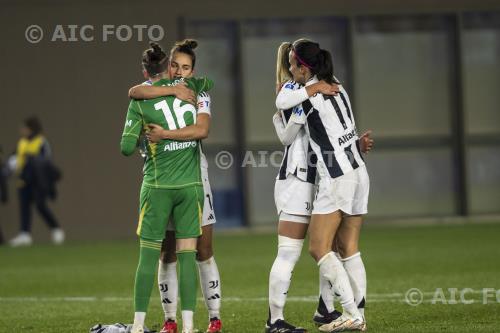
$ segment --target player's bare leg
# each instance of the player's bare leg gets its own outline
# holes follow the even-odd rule
[[[359,252],[359,239],[363,221],[362,219],[362,215],[344,215],[342,218],[342,222],[339,227],[336,236],[336,247],[339,253],[342,258],[346,258],[351,256]]]
[[[278,228],[278,235],[291,238],[294,239],[305,239],[308,227],[308,224],[304,223],[300,223],[287,221],[279,221]]]
[[[219,271],[213,255],[213,248],[212,244],[213,236],[213,224],[202,226],[202,235],[198,238],[197,249],[197,260],[200,276],[200,282],[209,317],[209,324],[207,329],[207,333],[216,333],[221,331],[222,327],[222,323],[220,318],[221,296],[221,284]]]
[[[363,323],[363,319],[356,306],[348,275],[341,262],[334,254],[331,249],[335,235],[341,222],[342,216],[339,210],[329,214],[312,214],[311,221],[309,227],[309,232],[310,240],[309,251],[311,255],[317,262],[320,270],[320,274],[330,281],[333,290],[338,297],[343,308],[344,314],[336,320],[328,324],[320,326],[320,331],[329,332],[342,331],[348,329],[355,329]]]
[[[293,326],[285,321],[283,312],[286,301],[287,294],[291,281],[292,274],[294,267],[300,256],[304,240],[308,227],[307,223],[280,220],[278,226],[278,252],[270,273],[269,284],[269,317],[266,326],[266,332],[308,332],[303,328]],[[309,217],[301,217],[307,219]]]
[[[160,333],[177,333],[177,326],[176,317],[178,297],[178,282],[176,265],[177,265],[175,231],[167,231],[162,246],[160,261],[158,272],[158,285],[160,293],[160,298],[165,317],[165,321]]]
[[[341,221],[341,216],[340,211],[336,211],[329,214],[312,214],[309,229],[309,253],[317,263],[326,255],[330,254],[333,240]]]
[[[337,232],[335,246],[341,258],[341,260],[348,274],[354,294],[355,301],[361,314],[364,316],[364,311],[366,296],[367,284],[366,273],[359,249],[359,239],[363,221],[361,215],[352,216],[344,215],[342,222]]]

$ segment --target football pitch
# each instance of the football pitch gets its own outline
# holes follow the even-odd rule
[[[470,224],[411,227],[366,226],[362,233],[361,248],[368,276],[368,291],[366,314],[369,332],[500,332],[500,224]],[[96,323],[132,322],[133,316],[133,303],[132,298],[134,275],[138,257],[138,244],[134,241],[121,242],[87,242],[69,243],[61,247],[42,245],[17,249],[0,247],[0,332],[17,333],[86,332]],[[215,237],[215,256],[221,273],[223,298],[222,317],[225,333],[250,332],[263,332],[268,310],[267,301],[268,275],[276,253],[277,238],[275,234],[264,234],[245,232],[218,232]],[[311,332],[317,331],[311,320],[316,305],[318,289],[318,271],[305,246],[300,260],[295,269],[285,314],[290,323],[305,326]],[[147,327],[159,330],[163,318],[158,293],[155,286],[146,322]],[[207,323],[205,306],[200,298],[196,315],[196,327],[204,331]],[[405,301],[405,294],[412,288],[420,289],[408,297],[410,301],[417,302],[423,297],[422,303],[414,306]]]

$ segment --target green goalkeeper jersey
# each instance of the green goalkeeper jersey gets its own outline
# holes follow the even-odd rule
[[[192,185],[201,185],[200,164],[200,149],[198,140],[188,141],[178,141],[166,139],[156,144],[151,143],[147,145],[146,158],[143,171],[143,186],[154,188],[176,189]],[[121,141],[121,150],[124,155],[131,155],[135,150],[142,132],[147,130],[147,124],[151,123],[159,125],[166,129],[173,130],[195,124],[197,112],[196,107],[173,96],[167,96],[149,100],[131,100],[129,106]],[[188,78],[190,79],[172,80],[162,79],[152,84],[156,86],[168,86],[175,85],[184,80],[189,88],[197,95],[201,92],[210,90],[214,84],[211,80],[204,78]]]

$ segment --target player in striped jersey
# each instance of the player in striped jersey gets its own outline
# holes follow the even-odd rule
[[[313,209],[309,228],[310,238],[309,251],[318,264],[321,275],[329,280],[343,307],[343,315],[330,323],[320,326],[320,331],[333,332],[348,330],[365,330],[366,326],[364,316],[358,307],[364,307],[364,294],[366,290],[366,274],[358,250],[358,242],[362,219],[362,215],[367,213],[367,206],[369,187],[369,179],[361,153],[352,110],[346,91],[342,88],[338,96],[315,95],[302,103],[304,114],[306,118],[306,129],[311,147],[317,157],[318,188],[313,204]],[[334,83],[332,58],[329,52],[320,48],[318,43],[298,39],[293,45],[289,53],[290,69],[294,79],[307,87],[321,80]],[[341,254],[344,258],[344,264],[332,251],[332,244],[334,240],[345,249]],[[350,274],[346,271],[348,261],[354,261],[358,263]],[[352,289],[360,291],[355,294]]]
[[[308,162],[314,162],[315,157],[311,150],[304,127],[305,119],[300,103],[317,93],[334,94],[338,91],[338,86],[321,82],[305,87],[298,83],[290,80],[291,75],[289,71],[288,54],[291,44],[283,43],[278,50],[277,71],[277,106],[286,105],[286,110],[280,109],[273,118],[276,131],[285,148],[284,158],[275,184],[275,200],[279,216],[278,237],[278,253],[270,273],[269,294],[269,316],[266,326],[266,332],[305,332],[305,329],[291,325],[284,320],[283,311],[293,269],[300,255],[308,225],[311,212],[316,176],[316,168]],[[320,276],[320,304],[317,309],[321,312],[321,323],[329,322],[341,315],[333,310],[333,297],[327,280]],[[362,137],[362,147],[368,151],[373,143],[368,133]]]
[[[299,100],[286,110],[279,110],[272,119],[277,133],[280,140],[285,147],[284,157],[275,184],[275,201],[279,217],[278,232],[278,252],[270,273],[269,288],[269,317],[266,324],[266,332],[270,333],[279,332],[289,333],[296,332],[307,332],[304,328],[294,326],[285,321],[283,312],[294,266],[299,258],[307,229],[313,199],[315,176],[315,168],[308,168],[307,161],[308,138],[302,125],[296,118],[296,110],[301,108]],[[282,96],[281,91],[288,91],[292,92],[284,99],[291,99],[298,98],[304,100],[321,90],[326,93],[335,93],[335,86],[321,83],[311,86],[306,90],[298,90],[300,85],[290,80],[291,76],[288,70],[288,51],[289,43],[284,43],[279,47],[277,61],[277,90],[278,96]]]
[[[201,172],[205,197],[202,221],[202,235],[197,242],[197,261],[200,274],[200,281],[209,316],[208,333],[220,332],[222,325],[220,317],[221,295],[221,283],[218,268],[213,255],[212,239],[213,231],[213,225],[216,221],[213,205],[213,199],[208,176],[208,164],[200,145],[201,163]],[[162,305],[165,315],[165,321],[161,333],[177,333],[176,321],[178,284],[177,280],[175,246],[175,237],[173,226],[170,221],[162,248],[160,264],[158,272],[158,282]],[[201,140],[208,136],[211,114],[211,99],[209,93],[203,92],[197,96],[198,117],[195,125],[176,130],[166,130],[155,124],[150,125],[150,131],[146,136],[153,142],[157,142],[163,139],[188,140]],[[184,40],[173,47],[170,53],[170,61],[169,74],[171,78],[185,79],[193,76],[196,56],[193,50],[197,47],[197,42],[193,40]],[[142,85],[130,89],[130,95],[134,98],[150,98],[177,93],[184,94],[188,100],[194,98],[181,89],[176,92],[168,87],[146,87]]]

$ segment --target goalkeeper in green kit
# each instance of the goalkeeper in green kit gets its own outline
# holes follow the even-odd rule
[[[183,326],[183,333],[193,333],[193,315],[196,304],[198,277],[196,261],[196,247],[197,239],[201,234],[201,218],[203,209],[204,195],[200,171],[200,141],[188,141],[163,140],[156,144],[151,143],[147,145],[146,159],[143,172],[144,176],[140,196],[140,206],[137,233],[140,238],[140,257],[135,279],[134,298],[135,313],[132,333],[142,333],[147,309],[154,282],[162,242],[168,222],[170,218],[175,222],[176,248],[180,271],[179,281]],[[147,130],[147,124],[153,123],[172,130],[178,129],[195,124],[197,113],[196,107],[173,96],[167,96],[148,100],[131,100],[129,106],[121,143],[121,152],[127,156],[131,155],[136,149],[141,133]],[[157,43],[151,43],[151,48],[144,51],[142,61],[144,75],[150,80],[153,86],[174,86],[182,82],[197,95],[201,92],[209,90],[213,85],[212,81],[205,79],[168,80],[166,71],[169,59]]]

